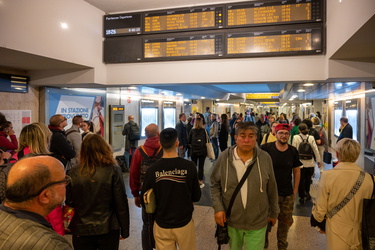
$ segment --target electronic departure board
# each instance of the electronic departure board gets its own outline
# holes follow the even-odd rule
[[[264,55],[267,54],[272,55],[273,53],[277,53],[281,55],[289,55],[298,53],[301,54],[321,54],[323,50],[322,41],[322,29],[319,27],[307,28],[305,27],[289,29],[270,30],[266,31],[236,32],[227,32],[227,55],[257,56],[255,54],[260,54]]]
[[[201,29],[209,29],[222,28],[223,24],[224,6],[216,6],[212,7],[196,7],[187,9],[173,10],[153,12],[144,13],[144,20],[143,18],[144,26],[144,33],[148,33],[176,31],[183,31]]]
[[[141,14],[139,13],[137,14],[125,14],[105,15],[104,18],[104,37],[109,37],[129,35],[134,35],[141,34]]]
[[[252,2],[244,3],[240,3],[231,5],[227,5],[227,27],[245,26],[264,25],[299,22],[320,22],[323,18],[323,5],[322,0],[281,0],[277,1]]]
[[[205,34],[203,35],[195,35],[179,37],[172,37],[149,39],[144,39],[144,59],[176,58],[187,59],[191,58],[204,57],[219,57],[223,55],[223,35],[211,34]]]

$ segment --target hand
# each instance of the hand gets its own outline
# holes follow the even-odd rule
[[[225,212],[224,211],[220,211],[216,213],[215,212],[214,218],[215,216],[215,222],[221,226],[224,226],[224,223],[227,221]]]
[[[125,238],[124,239],[121,235],[119,239],[122,240],[126,239]]]
[[[141,204],[140,197],[134,197],[134,202],[137,207],[141,207]]]
[[[8,133],[9,137],[10,135],[14,135],[15,133],[13,129],[9,129]]]
[[[321,166],[321,163],[320,162],[316,163],[318,164],[318,168],[322,167]]]
[[[1,154],[1,158],[4,159],[9,159],[12,155],[8,152],[2,152]]]
[[[319,233],[324,234],[326,234],[326,232],[321,230],[320,229]]]
[[[272,224],[273,227],[276,223],[277,219],[269,218],[268,217],[268,222],[271,222]]]

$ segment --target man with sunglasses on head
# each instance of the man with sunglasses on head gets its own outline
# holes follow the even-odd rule
[[[64,129],[67,125],[67,118],[60,114],[56,114],[50,118],[50,125],[47,127],[51,130],[52,134],[50,145],[50,151],[52,152],[52,156],[59,160],[63,163],[65,168],[70,161],[70,160],[76,156],[76,153],[73,148],[69,141],[67,140],[65,131]]]
[[[279,204],[280,212],[278,218],[279,222],[277,231],[278,249],[281,250],[287,249],[288,245],[287,238],[289,229],[293,223],[293,218],[292,216],[295,197],[298,190],[300,179],[300,168],[303,164],[300,162],[299,157],[298,150],[294,147],[288,144],[291,129],[289,124],[278,124],[275,129],[276,137],[276,141],[261,145],[261,149],[269,153],[272,159],[275,176],[277,184],[279,199]],[[266,245],[268,245],[268,241],[266,239]],[[291,181],[293,176],[293,182]]]
[[[6,192],[5,190],[6,199],[4,203],[0,205],[0,249],[73,249],[70,243],[63,237],[52,230],[50,225],[44,218],[58,205],[62,203],[65,199],[65,195],[66,185],[70,182],[70,178],[66,176],[63,165],[55,158],[48,156],[37,156],[23,159],[15,163],[8,174]]]

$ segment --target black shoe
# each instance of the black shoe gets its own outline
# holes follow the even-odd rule
[[[302,206],[305,202],[304,198],[300,198],[299,201],[299,202]]]

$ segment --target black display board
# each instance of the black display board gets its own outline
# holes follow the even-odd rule
[[[325,0],[270,0],[268,1],[255,1],[206,6],[197,6],[189,8],[171,9],[138,13],[117,14],[104,16],[104,34],[106,38],[104,42],[103,59],[104,63],[117,63],[159,61],[203,59],[247,57],[272,56],[286,56],[320,54],[325,53]]]

